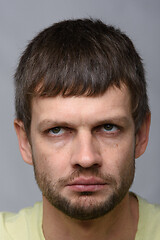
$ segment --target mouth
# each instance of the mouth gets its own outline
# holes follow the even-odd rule
[[[68,188],[73,191],[78,192],[96,192],[104,189],[109,184],[105,182],[101,179],[93,177],[87,178],[80,177],[82,178],[78,178],[71,182],[72,183],[67,184],[67,188]]]

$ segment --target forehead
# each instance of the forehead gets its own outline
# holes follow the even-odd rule
[[[103,95],[96,97],[87,97],[83,96],[75,97],[65,97],[59,96],[53,97],[49,97],[41,98],[43,97],[34,98],[32,102],[32,121],[40,122],[46,119],[57,121],[64,121],[68,120],[78,124],[87,121],[98,121],[103,120],[103,118],[130,117],[132,116],[131,109],[131,102],[129,90],[126,86],[121,86],[121,88],[114,87],[110,87]]]

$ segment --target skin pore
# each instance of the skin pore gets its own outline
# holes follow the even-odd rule
[[[148,116],[135,137],[135,125],[132,116],[130,95],[128,90],[124,85],[120,89],[113,87],[109,88],[102,96],[96,97],[70,97],[64,98],[60,96],[48,98],[34,98],[32,104],[32,116],[30,136],[29,142],[21,121],[15,120],[15,126],[18,136],[21,153],[25,162],[34,165],[35,177],[43,195],[43,231],[46,240],[54,239],[77,240],[85,239],[116,240],[134,240],[138,222],[138,206],[136,198],[128,193],[134,177],[135,163],[134,159],[139,157],[144,152],[147,145],[150,120],[150,116]]]

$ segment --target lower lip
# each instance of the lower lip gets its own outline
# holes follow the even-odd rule
[[[78,192],[94,192],[102,190],[106,187],[106,184],[101,184],[85,185],[78,184],[76,185],[70,185],[68,186],[70,190]]]

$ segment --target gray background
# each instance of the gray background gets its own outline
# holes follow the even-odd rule
[[[160,127],[159,125],[160,111],[159,107],[160,103],[160,79],[160,5],[160,0],[79,0],[23,0],[0,0],[0,96],[0,211],[16,211],[21,208],[29,205],[33,205],[35,201],[41,200],[41,195],[35,183],[32,167],[24,163],[20,155],[16,137],[13,126],[14,112],[14,99],[13,76],[20,55],[29,40],[44,28],[57,21],[69,18],[94,17],[99,18],[107,23],[115,25],[123,30],[130,36],[141,55],[144,61],[149,89],[150,104],[152,112],[152,121],[149,145],[145,154],[136,161],[136,176],[132,190],[152,202],[160,203],[160,162],[159,158],[160,152]]]

